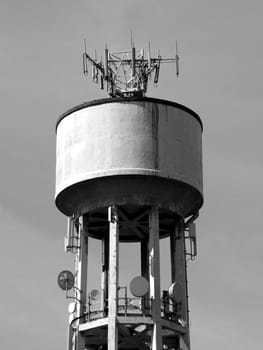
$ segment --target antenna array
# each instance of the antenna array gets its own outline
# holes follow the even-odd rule
[[[88,75],[88,63],[91,63],[92,81],[100,85],[101,89],[106,89],[110,97],[144,96],[147,91],[148,82],[153,76],[153,83],[155,87],[158,84],[160,68],[161,63],[176,63],[176,75],[179,76],[179,59],[177,47],[177,41],[176,44],[176,53],[175,57],[169,58],[162,58],[159,51],[156,58],[151,57],[150,43],[149,42],[148,55],[147,59],[144,55],[144,49],[136,50],[133,43],[130,51],[110,52],[106,45],[104,53],[104,59],[99,60],[98,61],[96,51],[94,60],[87,52],[86,47],[86,40],[84,40],[83,67],[83,71],[84,75]]]

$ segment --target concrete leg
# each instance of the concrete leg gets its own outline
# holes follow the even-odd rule
[[[87,280],[88,258],[88,230],[87,217],[83,216],[79,218],[79,237],[80,247],[77,256],[77,269],[76,273],[77,289],[77,295],[80,302],[77,308],[77,317],[83,316],[86,307],[87,299]],[[76,348],[79,350],[85,350],[85,337],[78,332]],[[84,321],[84,319],[81,319],[77,322],[80,323]]]
[[[109,279],[108,283],[109,297],[109,304],[108,327],[108,350],[118,350],[118,334],[117,321],[118,297],[119,263],[119,229],[117,208],[114,206],[109,207]]]
[[[152,346],[152,350],[158,350],[162,349],[162,338],[161,315],[161,311],[160,288],[160,263],[159,240],[159,212],[158,207],[153,206],[151,209],[149,215],[149,269],[150,295],[152,302],[152,315],[153,323]]]
[[[69,324],[68,333],[68,350],[73,350],[73,330],[71,326]]]
[[[144,277],[149,281],[149,254],[148,243],[148,239],[145,239],[141,241],[141,275]],[[149,291],[142,299],[142,307],[143,313],[144,315],[148,315],[150,310],[150,296]]]
[[[102,239],[101,244],[101,262],[102,266],[101,279],[101,308],[103,312],[103,316],[107,316],[106,311],[106,301],[108,298],[108,279],[109,259],[109,238],[110,237],[106,236]]]
[[[178,317],[185,321],[187,326],[187,331],[182,338],[188,349],[190,349],[189,323],[188,310],[188,300],[187,283],[186,264],[185,249],[184,228],[184,224],[182,220],[176,224],[175,231],[170,236],[171,261],[171,281],[179,283],[182,289],[182,296],[180,301],[177,306]]]

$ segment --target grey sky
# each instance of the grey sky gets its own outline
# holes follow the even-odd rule
[[[0,148],[0,204],[1,226],[0,269],[2,280],[1,293],[0,344],[3,349],[65,349],[67,328],[67,302],[57,286],[56,277],[60,270],[72,267],[72,257],[63,254],[63,239],[65,231],[65,219],[56,209],[53,202],[55,174],[55,124],[59,115],[69,108],[82,102],[106,96],[91,80],[82,76],[81,55],[85,36],[89,52],[102,53],[106,41],[113,50],[129,48],[131,30],[137,48],[146,48],[150,39],[152,50],[160,49],[163,56],[174,55],[175,39],[179,41],[181,76],[177,80],[174,65],[161,67],[159,88],[150,88],[147,95],[179,102],[195,110],[203,120],[204,184],[205,204],[198,223],[198,259],[189,264],[191,334],[192,350],[261,348],[262,306],[263,283],[262,278],[262,180],[263,176],[262,153],[262,64],[263,60],[262,23],[263,6],[261,1],[220,0],[178,1],[173,0],[79,1],[60,0],[46,1],[28,1],[2,0],[0,6],[0,87],[1,109]],[[127,275],[132,274],[127,265]]]

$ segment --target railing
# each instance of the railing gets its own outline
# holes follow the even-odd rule
[[[151,316],[151,301],[150,299],[142,298],[118,298],[118,315],[121,316]]]
[[[137,316],[152,317],[152,300],[144,297],[140,298],[120,297],[119,299],[118,297],[117,314],[119,316],[131,316],[135,317]],[[89,299],[89,303],[87,304],[85,309],[86,321],[96,320],[108,316],[108,300],[104,300],[104,305],[102,306],[100,301],[96,301]],[[164,298],[161,301],[161,317],[174,322],[178,322],[178,317],[177,306],[168,299]]]

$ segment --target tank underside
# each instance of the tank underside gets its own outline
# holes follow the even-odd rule
[[[150,207],[146,206],[124,205],[118,207],[119,219],[119,237],[121,242],[131,242],[142,241],[148,239],[149,233],[149,220],[148,216]],[[108,213],[107,208],[100,208],[88,214],[88,221],[89,235],[94,238],[100,239],[108,235]],[[170,234],[174,228],[175,224],[179,219],[177,215],[165,209],[159,211],[159,232],[160,238],[164,238]]]
[[[166,237],[170,232],[179,217],[186,217],[197,212],[201,206],[203,201],[202,196],[197,190],[190,186],[179,181],[163,179],[158,177],[150,176],[125,175],[100,178],[81,182],[67,188],[57,195],[56,202],[57,207],[67,216],[89,214],[89,231],[91,236],[100,239],[106,234],[108,227],[107,207],[114,204],[118,206],[120,210],[120,241],[136,241],[143,240],[148,231],[148,207],[155,205],[160,208],[160,237]]]

